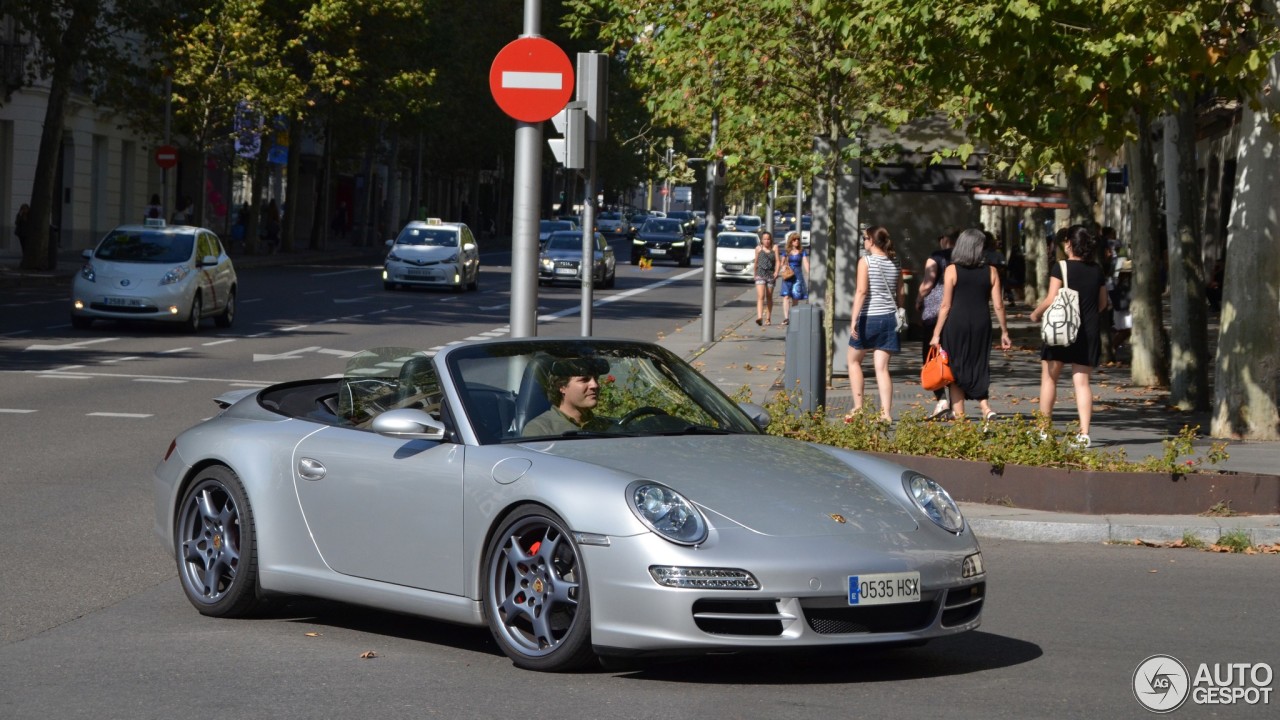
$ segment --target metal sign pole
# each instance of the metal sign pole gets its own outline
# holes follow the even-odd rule
[[[718,127],[718,109],[713,109],[707,167],[708,195],[707,220],[704,238],[703,256],[704,260],[701,342],[707,343],[714,342],[715,324],[716,272],[716,244],[718,216],[717,186],[720,181],[719,174],[720,162],[716,155],[716,142]]]
[[[512,337],[533,337],[537,335],[537,290],[538,220],[541,188],[540,177],[543,134],[542,123],[518,122],[515,135],[512,244],[510,331]],[[540,0],[524,0],[524,37],[538,36],[540,29]]]

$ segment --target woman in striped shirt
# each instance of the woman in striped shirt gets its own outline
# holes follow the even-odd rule
[[[877,226],[867,229],[863,236],[864,255],[859,259],[857,267],[857,286],[852,305],[849,346],[847,360],[852,397],[852,411],[846,417],[846,422],[863,409],[865,380],[861,364],[868,351],[873,351],[873,361],[880,404],[880,415],[884,421],[891,422],[892,384],[888,366],[891,355],[901,350],[896,327],[896,310],[903,298],[901,273],[891,239],[886,228]]]

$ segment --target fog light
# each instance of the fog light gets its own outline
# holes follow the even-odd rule
[[[382,278],[384,281],[388,279],[388,272],[385,268],[382,272]]]
[[[658,584],[667,587],[694,589],[756,590],[760,587],[758,581],[747,571],[730,568],[705,568],[670,566],[651,566],[649,570],[651,575]]]
[[[168,309],[171,315],[178,315],[180,309],[175,305],[171,305]]]
[[[962,578],[969,578],[984,574],[984,567],[981,552],[965,557],[962,564]]]
[[[73,307],[78,310],[84,309],[84,304],[82,300],[76,299],[73,303]]]

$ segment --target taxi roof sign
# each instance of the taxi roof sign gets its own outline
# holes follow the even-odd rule
[[[164,219],[160,218],[151,218],[149,217],[144,219],[144,226],[152,228],[162,228],[166,227],[166,223]]]

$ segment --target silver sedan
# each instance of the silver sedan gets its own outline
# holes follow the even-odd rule
[[[551,671],[584,667],[602,658],[890,643],[919,644],[979,627],[987,582],[978,543],[949,495],[932,479],[869,455],[763,434],[770,417],[761,407],[733,402],[689,365],[656,345],[626,340],[537,338],[460,344],[433,355],[404,348],[378,348],[354,356],[341,376],[236,391],[218,399],[222,412],[176,437],[155,472],[155,531],[176,560],[182,590],[200,613],[222,617],[250,616],[267,594],[308,595],[489,628],[500,647],[518,667]]]

